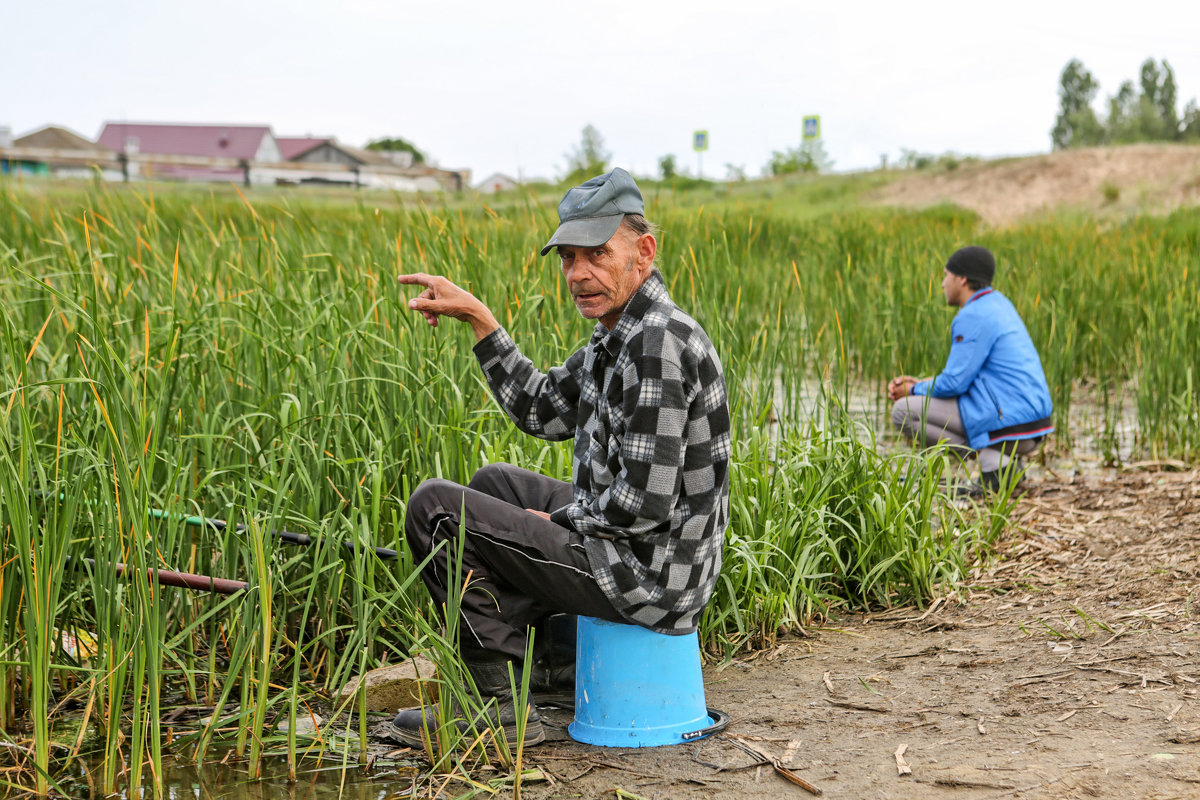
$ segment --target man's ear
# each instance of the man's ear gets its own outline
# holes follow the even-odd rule
[[[653,264],[657,251],[657,242],[654,236],[649,232],[638,237],[636,244],[637,257],[639,270],[649,270]]]

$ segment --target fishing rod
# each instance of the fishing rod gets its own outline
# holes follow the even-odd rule
[[[147,514],[154,519],[179,521],[189,526],[206,528],[215,531],[224,531],[230,528],[229,523],[223,520],[194,515],[170,512],[150,507]],[[322,540],[303,533],[297,533],[281,529],[268,531],[268,535],[278,539],[284,543],[299,546],[306,546],[322,544]],[[388,560],[397,558],[399,554],[396,550],[380,547],[374,547],[370,549],[379,559]],[[353,555],[358,555],[358,546],[352,541],[344,540],[340,543]],[[65,494],[46,491],[41,493],[45,497],[54,496],[58,499],[65,500]],[[241,533],[247,530],[247,525],[240,523],[232,527],[235,532]],[[96,505],[95,501],[84,501],[89,505]]]
[[[176,520],[193,527],[205,527],[215,531],[225,531],[230,527],[228,522],[223,520],[193,515],[186,515],[150,508],[148,512],[150,516],[156,519]],[[306,534],[282,530],[268,531],[269,535],[285,543],[300,546],[306,546],[323,543],[318,539]],[[380,558],[386,560],[398,558],[398,551],[381,547],[374,547],[370,549]],[[344,540],[340,543],[354,555],[358,552],[357,544],[348,540]],[[240,523],[233,527],[234,532],[245,532],[248,526]]]
[[[195,591],[204,591],[227,595],[237,594],[249,590],[248,582],[213,577],[205,575],[154,568],[145,568],[144,572],[151,582],[161,585],[183,588]],[[90,572],[97,568],[98,563],[95,559],[67,555],[66,563],[79,562]],[[125,563],[113,562],[108,565],[118,577],[129,577],[131,570]]]

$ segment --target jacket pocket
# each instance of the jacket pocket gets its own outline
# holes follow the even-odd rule
[[[1003,418],[1003,410],[987,382],[987,381],[980,379],[979,382],[985,393],[995,409],[997,415],[997,419],[1002,420]]]

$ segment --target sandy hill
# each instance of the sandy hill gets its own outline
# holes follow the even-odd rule
[[[906,176],[878,190],[871,199],[882,204],[921,207],[948,202],[975,210],[988,224],[1005,225],[1053,210],[1078,210],[1104,217],[1120,217],[1135,213],[1164,213],[1182,206],[1200,204],[1200,145],[1141,144],[1056,152],[1031,157],[967,163],[949,171],[926,171]]]

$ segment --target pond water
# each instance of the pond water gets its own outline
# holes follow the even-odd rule
[[[1136,461],[1137,424],[1131,401],[1127,399],[1123,406],[1106,409],[1098,398],[1084,386],[1074,388],[1064,424],[1061,409],[1055,412],[1057,432],[1048,437],[1035,455],[1026,461],[1028,478],[1035,478],[1044,473],[1062,475],[1099,473],[1116,464],[1130,464]],[[896,433],[890,422],[891,403],[887,398],[882,385],[853,383],[836,391],[836,397],[853,419],[860,420],[871,431],[881,452],[904,450],[910,446]],[[828,401],[829,390],[820,381],[805,381],[789,412],[794,422],[802,422],[818,414]],[[775,404],[778,409],[788,408],[781,383],[776,383]],[[1125,393],[1126,399],[1133,396],[1131,390]]]
[[[368,771],[364,765],[352,762],[343,766],[336,756],[322,763],[303,764],[298,768],[295,780],[289,780],[284,759],[264,761],[262,778],[250,779],[245,764],[208,764],[201,768],[189,763],[168,759],[163,762],[164,797],[174,800],[292,800],[326,798],[342,798],[346,800],[379,800],[410,797],[420,769],[412,762],[377,760]],[[99,775],[82,769],[59,783],[67,796],[81,800],[99,800],[105,796],[99,790]],[[135,797],[126,788],[109,797],[125,799]],[[148,787],[140,799],[155,797]],[[461,794],[467,787],[462,785],[449,796]]]

